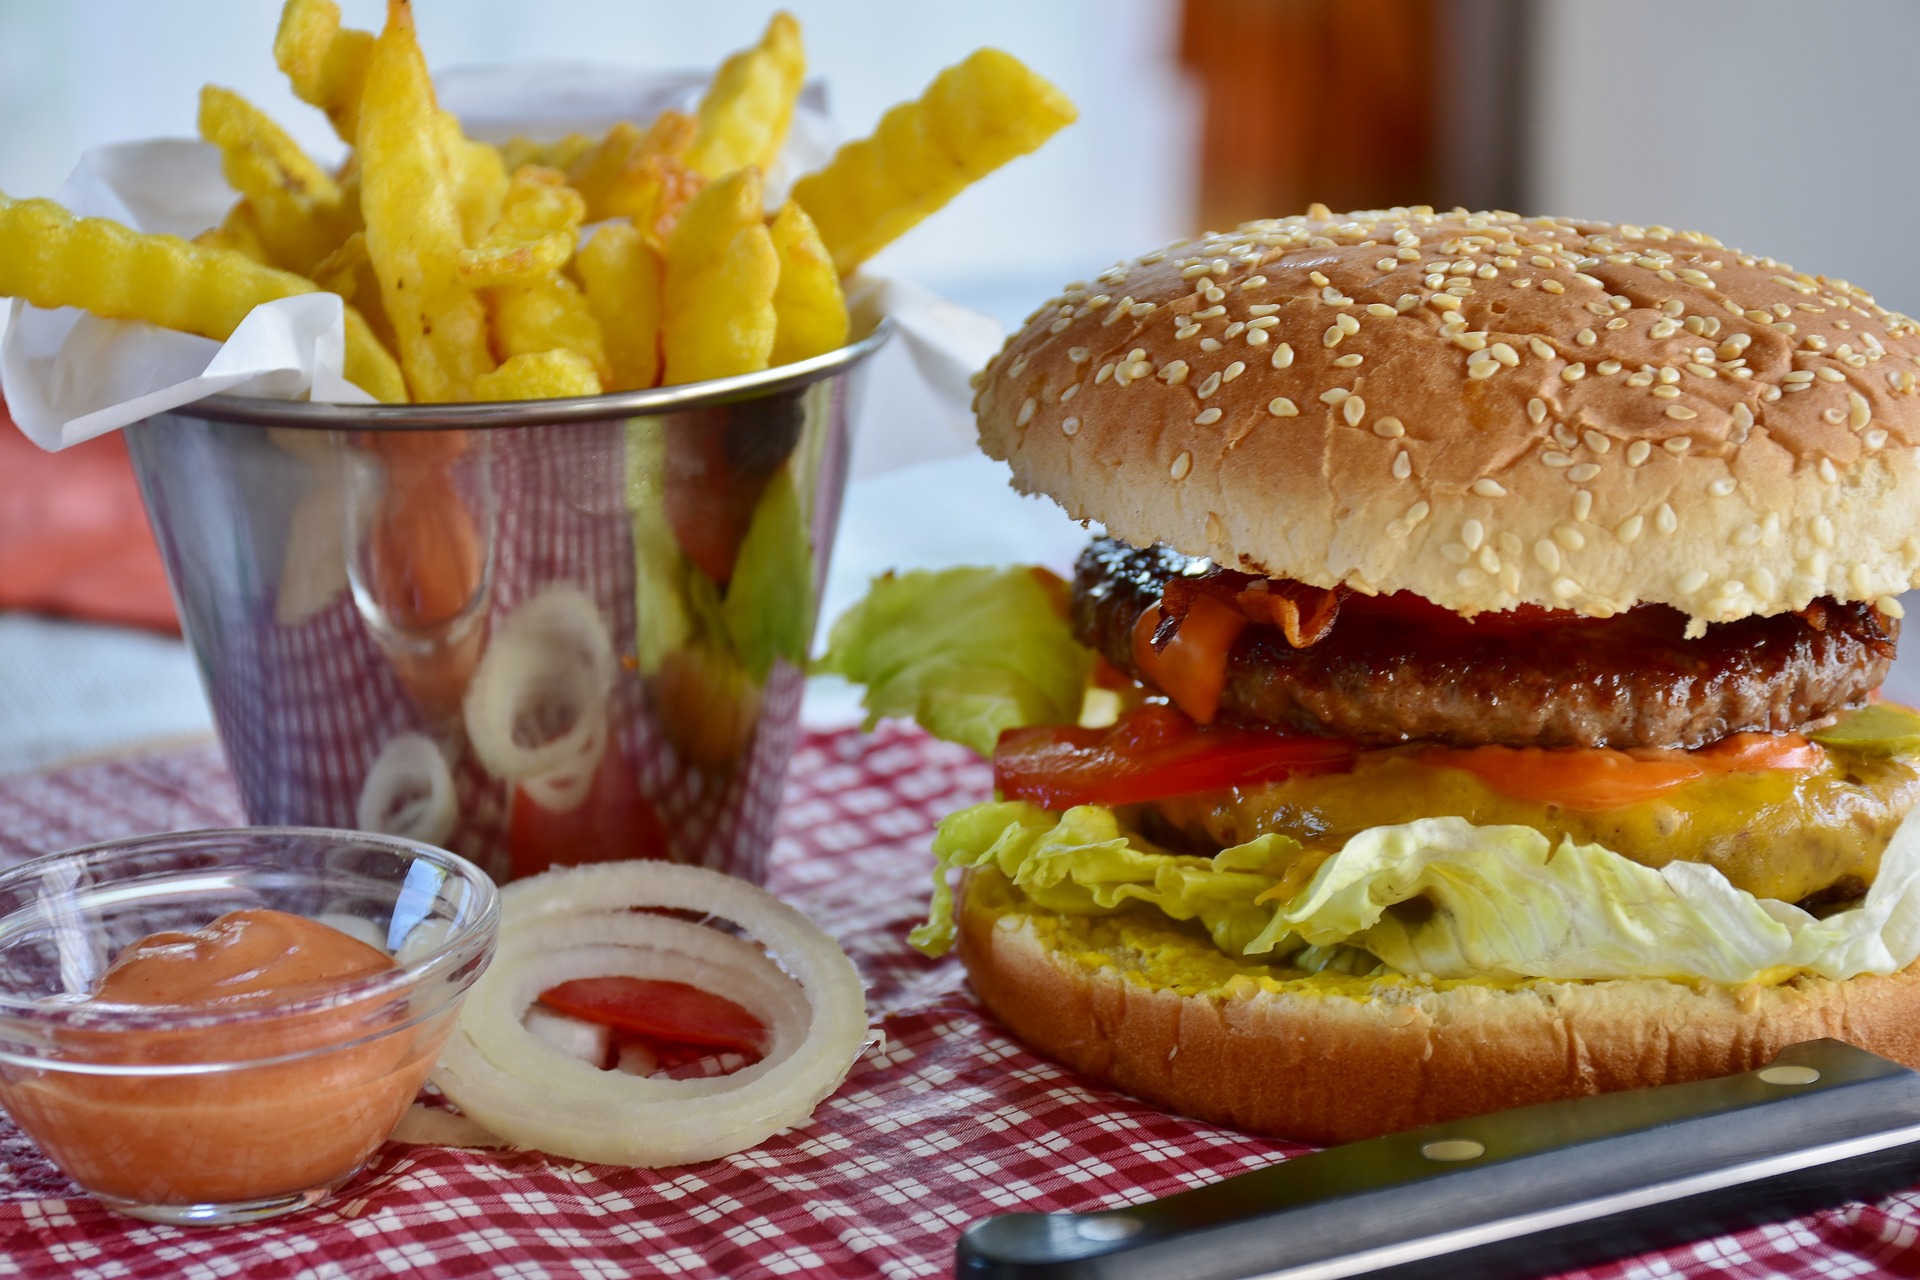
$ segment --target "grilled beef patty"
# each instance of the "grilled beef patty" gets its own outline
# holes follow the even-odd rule
[[[1698,747],[1739,731],[1792,732],[1862,702],[1884,680],[1899,627],[1868,604],[1823,601],[1804,612],[1713,624],[1700,639],[1685,639],[1686,615],[1664,605],[1646,605],[1607,619],[1542,614],[1531,620],[1492,615],[1471,623],[1412,598],[1346,595],[1328,635],[1298,650],[1272,625],[1250,624],[1230,649],[1222,717],[1287,727],[1377,746],[1417,740],[1460,745]],[[1145,549],[1102,537],[1081,553],[1073,587],[1073,620],[1077,637],[1138,679],[1132,636],[1141,614],[1158,604],[1169,577],[1205,572],[1206,565],[1161,546]]]

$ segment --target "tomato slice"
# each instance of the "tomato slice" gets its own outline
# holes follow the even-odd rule
[[[994,754],[995,785],[1004,798],[1027,800],[1053,810],[1080,804],[1122,805],[1278,780],[1295,774],[1337,771],[1350,767],[1356,755],[1353,745],[1334,739],[1230,725],[1200,725],[1172,707],[1153,703],[1127,714],[1108,730],[1048,725],[1003,731]]]
[[[575,979],[550,988],[539,996],[540,1003],[555,1011],[641,1038],[652,1048],[661,1043],[671,1046],[702,1046],[735,1050],[758,1057],[765,1043],[766,1027],[752,1013],[722,996],[685,983],[623,976]],[[685,1058],[670,1049],[659,1056]]]
[[[1695,751],[1650,749],[1627,751],[1604,748],[1519,748],[1494,746],[1460,749],[1432,749],[1421,754],[1422,763],[1471,771],[1498,792],[1520,799],[1586,811],[1601,811],[1643,802],[1714,773],[1814,769],[1825,763],[1824,751],[1799,734],[1740,733]]]

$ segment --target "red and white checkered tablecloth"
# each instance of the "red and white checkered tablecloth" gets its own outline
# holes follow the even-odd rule
[[[770,887],[811,914],[843,943],[865,975],[886,1038],[804,1128],[722,1161],[662,1171],[585,1166],[532,1154],[502,1156],[428,1147],[386,1147],[334,1203],[265,1226],[184,1230],[138,1223],[111,1215],[80,1193],[0,1117],[0,1277],[333,1277],[470,1275],[599,1279],[640,1276],[902,1278],[951,1274],[955,1238],[966,1223],[998,1211],[1111,1209],[1283,1159],[1301,1149],[1169,1116],[1120,1095],[1087,1086],[1009,1040],[970,1000],[954,961],[927,962],[904,942],[926,903],[928,834],[939,815],[985,794],[987,770],[967,753],[902,728],[809,736],[796,755]],[[210,745],[0,781],[0,862],[123,834],[240,822],[239,804],[217,748]],[[1920,1189],[1581,1273],[1591,1277],[1825,1277],[1920,1274]]]

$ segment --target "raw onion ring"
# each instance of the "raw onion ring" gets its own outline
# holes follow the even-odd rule
[[[590,778],[606,742],[603,710],[613,683],[616,667],[609,630],[591,596],[571,583],[553,583],[520,605],[494,632],[465,696],[464,713],[469,739],[482,764],[494,777],[516,780],[583,768]],[[546,722],[561,721],[566,727],[554,733]],[[546,737],[529,742],[545,729]]]
[[[869,1037],[863,990],[857,971],[836,943],[803,915],[754,885],[702,868],[657,862],[630,862],[561,868],[502,889],[502,926],[493,964],[471,990],[433,1079],[471,1119],[516,1144],[581,1161],[653,1167],[717,1158],[751,1147],[782,1130],[803,1124],[845,1076]],[[542,991],[571,978],[618,975],[685,981],[720,992],[755,1014],[769,1029],[763,1059],[726,1076],[670,1080],[601,1070],[551,1049],[527,1033],[520,1020]],[[634,908],[694,910],[738,926],[747,937]]]
[[[356,806],[356,825],[360,830],[382,833],[436,845],[442,844],[455,825],[457,808],[454,780],[443,753],[432,739],[420,733],[403,733],[389,740],[382,748],[365,777]]]

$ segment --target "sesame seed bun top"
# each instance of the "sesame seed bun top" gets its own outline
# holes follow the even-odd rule
[[[1920,581],[1920,327],[1855,288],[1672,229],[1408,208],[1333,216],[1317,206],[1309,216],[1251,223],[1127,260],[1043,305],[986,368],[976,401],[982,447],[1012,464],[1016,484],[1141,545],[1155,541],[1262,574],[1373,592],[1407,590],[1466,614],[1532,604],[1606,616],[1645,601],[1671,604],[1703,623],[1802,608],[1815,597],[1873,601],[1897,614],[1893,596]]]

